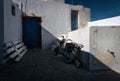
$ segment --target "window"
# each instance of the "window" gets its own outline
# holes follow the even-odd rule
[[[14,17],[15,15],[15,6],[13,4],[11,7],[11,12]]]
[[[78,29],[78,11],[74,10],[72,10],[71,13],[71,29],[72,31]]]

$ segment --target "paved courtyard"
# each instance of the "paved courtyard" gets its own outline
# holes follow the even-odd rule
[[[69,64],[65,64],[61,56],[56,56],[52,55],[51,51],[47,50],[40,50],[36,49],[38,50],[32,50],[28,51],[22,59],[21,59],[19,63],[14,63],[6,65],[0,65],[0,81],[120,81],[120,75],[118,73],[111,71],[99,71],[89,72],[88,70],[81,68],[77,68],[73,66],[75,65]]]

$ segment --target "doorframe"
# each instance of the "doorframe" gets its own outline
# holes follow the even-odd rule
[[[39,19],[39,23],[40,33],[40,49],[42,49],[42,28],[41,24],[42,22],[42,18],[40,17],[28,16],[22,16],[22,41],[24,39],[23,36],[24,32],[23,31],[23,19],[26,18],[32,18]]]

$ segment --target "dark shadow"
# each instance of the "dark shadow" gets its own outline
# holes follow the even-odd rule
[[[111,71],[109,70],[113,71],[110,69],[111,68],[107,66],[99,60],[94,56],[93,55],[93,54],[83,51],[81,51],[80,56],[82,61],[85,65],[85,69],[87,69],[89,71]],[[107,59],[106,60],[107,62]]]
[[[94,55],[87,52],[83,51],[82,50],[80,56],[83,63],[84,64],[85,64],[84,70],[85,69],[88,71],[92,73],[92,75],[97,74],[97,72],[99,77],[101,77],[97,79],[97,77],[93,77],[96,78],[97,81],[99,81],[99,79],[102,81],[110,80],[111,81],[119,81],[120,80],[120,76],[119,72],[112,70],[111,68],[113,65],[110,67],[109,67],[99,60],[94,56],[92,56]],[[108,60],[107,58],[106,61]],[[92,81],[94,80],[89,80]]]
[[[42,47],[43,49],[48,48],[49,48],[52,43],[58,39],[47,30],[46,31],[45,27],[42,27]]]

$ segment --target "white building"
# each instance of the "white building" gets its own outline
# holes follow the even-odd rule
[[[0,27],[1,25],[0,30],[0,63],[1,63],[4,57],[3,56],[3,48],[4,50],[3,44],[7,42],[12,41],[21,40],[22,38],[22,32],[21,25],[22,27],[21,20],[21,10],[16,6],[18,5],[14,4],[11,0],[0,0],[0,11],[1,9],[0,18],[1,18],[0,21]],[[14,11],[15,8],[15,13],[11,11]]]
[[[111,69],[115,71],[120,72],[120,67],[119,69],[120,63],[120,59],[119,61],[120,57],[120,41],[119,43],[120,39],[120,17],[118,16],[119,17],[114,17],[105,19],[92,22],[89,22],[89,23],[88,27],[78,29],[78,30],[70,32],[69,34],[68,32],[68,38],[71,39],[76,42],[80,44],[83,44],[84,46],[83,51],[87,53],[82,54],[82,59],[85,64],[86,64],[88,69],[91,70],[101,70],[110,68]]]
[[[54,40],[59,36],[61,36],[61,34],[66,34],[71,31],[71,12],[72,10],[76,10],[78,12],[77,15],[78,19],[77,17],[77,22],[78,28],[84,27],[87,26],[87,25],[90,20],[90,9],[86,8],[83,8],[85,7],[79,5],[75,6],[73,5],[65,4],[64,0],[35,0],[37,1],[29,0],[12,0],[17,3],[22,10],[22,11],[28,15],[32,13],[39,17],[39,16],[42,17],[42,46],[43,49],[48,47],[50,43]]]
[[[115,16],[117,17],[113,17],[99,20],[91,22],[89,22],[89,26],[120,26],[120,16]]]
[[[45,49],[49,47],[49,46],[57,37],[63,35],[61,34],[66,34],[71,31],[72,31],[71,25],[72,20],[71,17],[75,15],[72,15],[71,16],[72,11],[76,11],[77,13],[75,16],[76,20],[76,29],[87,26],[89,21],[90,21],[90,9],[84,7],[79,5],[76,6],[67,4],[64,3],[64,0],[35,0],[37,1],[31,0],[1,0],[0,7],[0,8],[2,12],[0,15],[2,19],[1,23],[0,24],[2,26],[0,32],[1,30],[0,42],[0,50],[3,50],[3,44],[9,42],[9,41],[13,41],[22,40],[22,34],[23,36],[22,29],[22,13],[27,14],[25,15],[30,16],[31,13],[35,15],[34,17],[42,17],[42,33],[41,31],[42,40],[41,38],[42,44],[42,49]],[[1,59],[0,60],[3,59],[3,51],[1,51],[0,56]]]

